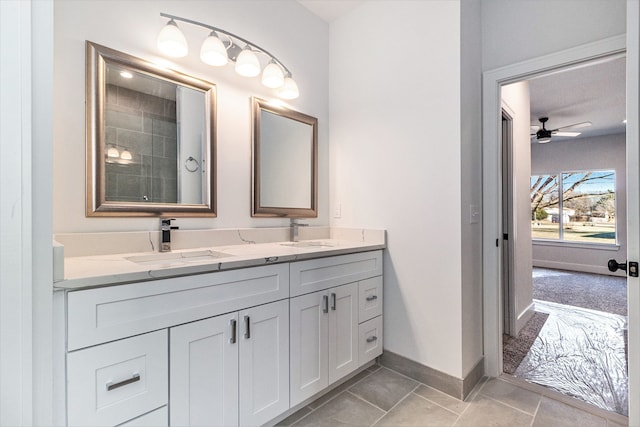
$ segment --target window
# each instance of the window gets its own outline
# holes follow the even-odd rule
[[[571,242],[610,244],[616,244],[615,170],[566,172],[553,174],[531,176],[531,198],[532,238]]]

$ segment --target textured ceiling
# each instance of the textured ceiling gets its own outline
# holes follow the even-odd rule
[[[579,137],[586,137],[622,133],[626,132],[626,127],[622,120],[626,118],[625,90],[625,58],[621,57],[571,69],[536,78],[529,81],[531,104],[531,125],[539,125],[538,117],[549,117],[546,129],[554,129],[589,120],[593,125],[575,130],[583,133]],[[555,143],[568,137],[551,137]]]

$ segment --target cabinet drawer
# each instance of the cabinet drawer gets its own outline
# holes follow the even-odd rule
[[[289,270],[287,264],[277,264],[266,266],[129,284],[88,290],[73,291],[68,293],[68,351],[93,345],[221,314],[256,305],[267,303],[288,297]]]
[[[359,325],[359,364],[360,366],[374,359],[382,354],[383,346],[383,330],[382,332],[383,325],[382,316],[378,316]]]
[[[383,300],[383,281],[382,276],[375,277],[358,282],[359,302],[359,324],[382,314]]]
[[[165,406],[156,410],[134,419],[118,426],[119,427],[147,427],[151,426],[156,427],[163,427],[168,426],[168,411],[167,406]]]
[[[297,262],[290,263],[290,292],[292,297],[325,289],[353,282],[372,277],[382,275],[382,251],[365,252]]]
[[[70,353],[67,356],[68,425],[73,426],[97,425],[102,426],[119,424],[140,416],[167,404],[168,388],[168,334],[166,329]]]

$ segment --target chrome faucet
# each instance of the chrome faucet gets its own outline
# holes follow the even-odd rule
[[[296,218],[291,218],[290,223],[290,241],[294,242],[298,242],[299,238],[299,227],[303,227],[308,226],[308,224],[300,223],[296,222]]]
[[[167,252],[171,251],[171,230],[180,229],[176,226],[171,226],[171,221],[176,219],[170,218],[161,218],[161,223],[160,227],[161,233],[161,237],[160,252]]]

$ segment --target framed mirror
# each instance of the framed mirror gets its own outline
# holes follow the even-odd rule
[[[87,107],[86,120],[87,151],[86,216],[169,216],[187,217],[216,216],[215,142],[216,88],[214,84],[174,71],[163,68],[142,59],[86,41],[86,87]]]
[[[307,115],[258,98],[252,98],[253,132],[252,157],[252,217],[277,217],[300,218],[317,217],[317,192],[318,160],[317,119]]]

